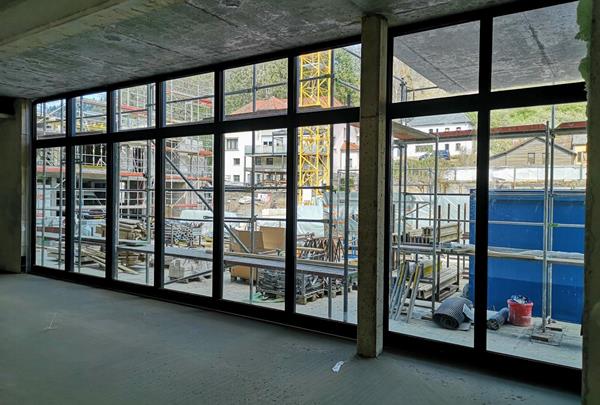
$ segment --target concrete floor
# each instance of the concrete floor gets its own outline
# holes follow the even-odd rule
[[[358,359],[354,355],[355,346],[353,342],[246,319],[34,276],[1,274],[0,279],[0,399],[1,404],[98,404],[143,403],[147,404],[224,403],[396,403],[425,404],[452,403],[471,404],[576,404],[580,399],[572,394],[503,379],[471,370],[386,352],[377,360]],[[340,359],[346,362],[337,374],[330,369]]]

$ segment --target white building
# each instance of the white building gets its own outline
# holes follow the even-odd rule
[[[455,132],[458,138],[461,131],[473,130],[473,123],[466,114],[462,113],[429,116],[410,118],[405,120],[404,125],[425,133],[435,134],[450,133]],[[440,135],[438,147],[440,151],[444,150],[448,151],[450,157],[462,154],[468,154],[472,152],[473,146],[473,141],[461,139],[454,141],[445,139]],[[427,153],[433,153],[435,146],[435,142],[427,143],[409,144],[407,148],[407,154],[409,158],[418,158]]]

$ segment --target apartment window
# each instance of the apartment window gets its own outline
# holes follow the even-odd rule
[[[239,166],[240,164],[240,158],[235,158],[233,159],[233,163],[235,166]]]
[[[233,175],[233,181],[236,182],[240,182],[240,175]]]
[[[230,139],[226,139],[226,150],[229,151],[237,151],[238,149],[238,138],[228,138]]]
[[[535,153],[528,153],[527,156],[527,163],[530,165],[534,165],[535,163]]]
[[[272,166],[274,161],[273,158],[266,158],[266,165],[271,166]]]
[[[455,151],[460,151],[461,149],[461,143],[456,143],[455,146]]]

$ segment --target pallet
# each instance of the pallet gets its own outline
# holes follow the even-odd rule
[[[298,296],[296,298],[296,303],[303,305],[305,305],[309,302],[313,302],[320,298],[323,298],[325,294],[324,291],[313,291],[315,292],[308,293],[304,295]]]

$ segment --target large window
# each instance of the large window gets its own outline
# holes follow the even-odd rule
[[[107,96],[106,92],[90,94],[79,97],[75,100],[75,124],[77,133],[101,133],[106,132]]]
[[[54,148],[42,148],[37,150],[35,166],[35,185],[36,189],[35,202],[35,264],[41,266],[57,269],[64,269],[65,257],[65,207],[66,203],[65,182],[65,147],[56,147]]]
[[[116,92],[117,107],[116,110],[116,126],[117,130],[126,130],[153,127],[155,124],[155,84],[151,84],[143,85],[121,89]]]
[[[271,130],[252,131],[225,135],[225,142],[235,139],[239,144],[239,148],[225,151],[224,205],[225,228],[224,232],[225,268],[223,283],[223,295],[225,299],[260,305],[283,310],[285,294],[286,214],[287,146],[287,130],[275,129]],[[243,161],[242,165],[230,164],[236,159]],[[274,164],[266,164],[269,158]]]
[[[241,117],[247,118],[264,115],[285,114],[287,109],[287,58],[267,62],[230,69],[224,72],[225,82],[225,88],[224,101],[226,118]]]
[[[356,323],[358,276],[357,266],[358,256],[358,165],[352,168],[350,161],[358,162],[360,143],[360,129],[357,123],[300,127],[297,132],[298,160],[297,228],[296,311],[303,314],[352,323]]]
[[[209,135],[166,138],[164,155],[165,163],[164,196],[165,220],[164,224],[165,240],[164,288],[208,296],[212,296],[212,272],[213,220],[214,216],[213,195],[214,188],[213,183],[213,136]]]
[[[208,121],[212,121],[214,117],[214,73],[192,76],[166,81],[165,87],[166,95],[166,119],[167,125],[172,125]]]
[[[548,102],[586,100],[578,65],[585,54],[585,45],[577,39],[576,1],[552,6],[406,34],[393,38],[390,118],[389,235],[389,330],[392,341],[397,333],[575,368],[581,367],[581,323],[583,299],[583,259],[586,135],[586,107],[584,103],[545,105],[537,87],[545,85]]]
[[[360,73],[361,51],[360,44],[341,48],[325,50],[301,55],[297,58],[298,80],[298,106],[301,111],[305,111],[346,107],[358,106],[360,101]]]
[[[74,231],[74,260],[75,266],[74,271],[100,277],[104,277],[106,265],[106,183],[106,144],[92,144],[75,146],[74,201],[75,218]]]
[[[363,47],[354,39],[325,47],[315,46],[144,79],[137,85],[108,86],[37,100],[33,110],[35,165],[31,252],[36,272],[62,276],[58,269],[71,273],[68,277],[84,281],[95,275],[110,287],[349,336],[355,335],[361,276],[359,266],[359,219],[371,218],[372,212],[359,213],[359,175],[371,162],[360,162],[360,75]],[[386,265],[386,344],[425,338],[438,346],[458,345],[496,358],[507,355],[577,368],[581,363],[582,250],[587,144],[584,87],[576,68],[585,50],[575,36],[575,2],[526,11],[528,4],[504,6],[447,20],[440,26],[424,23],[390,29],[386,154],[386,239],[384,261]],[[522,327],[514,317],[516,308],[524,319]]]
[[[577,160],[577,152],[586,151],[587,133],[586,103],[492,110],[491,125],[489,196],[488,311],[492,314],[508,315],[508,322],[497,330],[488,330],[488,348],[493,351],[581,368],[581,324],[583,305],[583,265],[586,177],[586,166]],[[529,154],[537,157],[534,163],[529,163]],[[470,240],[476,240],[476,233],[471,229]],[[475,267],[469,265],[472,276]]]
[[[403,118],[391,121],[391,217],[391,243],[389,325],[391,331],[468,346],[473,346],[473,330],[469,319],[453,333],[441,328],[432,318],[444,306],[467,307],[466,311],[472,311],[473,303],[472,299],[473,287],[468,270],[474,259],[475,243],[468,238],[475,207],[469,200],[475,191],[477,176],[477,113],[469,112],[441,115]],[[462,129],[442,132],[436,130],[460,123]],[[460,149],[442,147],[450,144],[461,145]]]
[[[147,285],[153,285],[154,273],[154,241],[155,219],[154,215],[155,195],[155,142],[151,140],[124,142],[119,144],[116,162],[118,169],[118,204],[117,227],[118,231],[117,258],[115,277],[118,280]]]
[[[568,3],[495,18],[493,26],[493,43],[492,86],[494,90],[531,87],[582,81],[579,64],[586,54],[586,43],[576,38],[579,31],[576,16],[578,2]]]
[[[37,104],[36,109],[36,133],[38,139],[44,138],[65,136],[66,132],[66,100],[60,98],[60,100],[44,102]]]
[[[479,21],[401,36],[393,39],[392,92],[392,102],[404,102],[422,100],[474,93],[478,92],[479,56]]]

